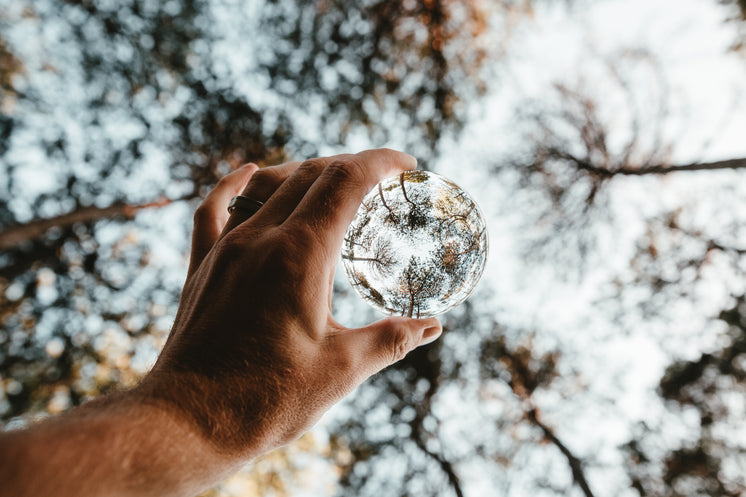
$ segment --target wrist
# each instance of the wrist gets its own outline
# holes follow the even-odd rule
[[[180,372],[153,370],[133,392],[140,403],[162,411],[163,415],[178,421],[216,457],[237,464],[245,463],[280,445],[273,433],[273,406],[268,393],[269,389],[264,381],[261,388],[252,388],[245,378],[232,380],[208,378],[193,372]]]
[[[165,482],[164,495],[167,488],[174,489],[173,495],[193,495],[221,481],[239,469],[243,461],[224,453],[211,441],[187,418],[169,403],[157,401],[148,392],[147,388],[139,386],[123,394],[123,402],[129,416],[136,417],[141,430],[135,430],[138,434],[138,441],[146,441],[132,458],[141,458],[152,466],[150,473],[156,477],[145,486],[158,485]],[[136,479],[144,473],[149,473],[141,467],[132,467],[132,477]]]

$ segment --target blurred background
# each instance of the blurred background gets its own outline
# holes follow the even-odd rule
[[[216,179],[249,160],[266,166],[289,160],[383,146],[407,150],[426,168],[449,177],[476,197],[489,222],[490,254],[482,284],[465,304],[443,316],[444,337],[369,380],[296,443],[255,462],[204,496],[746,496],[746,58],[746,3],[742,0],[403,0],[388,1],[294,0],[0,0],[0,417],[6,429],[16,428],[117,388],[133,385],[153,364],[172,323],[186,271],[192,212]],[[356,326],[377,318],[338,273],[333,308],[342,323]]]

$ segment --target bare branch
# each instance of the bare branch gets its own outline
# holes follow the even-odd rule
[[[538,418],[537,409],[534,407],[526,413],[529,420],[535,425],[540,428],[543,433],[545,438],[555,445],[566,458],[571,469],[574,481],[581,489],[586,497],[595,497],[588,483],[584,473],[582,461],[570,451],[568,447],[558,438],[552,429]]]
[[[139,210],[162,207],[177,201],[193,198],[196,194],[191,194],[184,197],[175,199],[163,198],[151,202],[139,204],[116,203],[107,207],[86,207],[70,212],[49,218],[36,219],[27,223],[9,227],[0,233],[0,251],[16,247],[24,243],[38,239],[51,229],[56,227],[65,228],[77,223],[85,223],[105,219],[122,217],[131,220]]]
[[[708,250],[718,250],[724,252],[731,252],[737,255],[746,255],[746,248],[742,248],[736,247],[726,246],[714,240],[710,240],[707,242]]]
[[[617,175],[637,176],[648,175],[660,175],[678,172],[706,171],[732,169],[730,170],[746,169],[746,158],[740,158],[718,161],[671,165],[662,164],[639,167],[628,165],[617,168],[609,168],[596,166],[586,159],[582,159],[565,151],[554,148],[550,148],[544,151],[547,158],[561,159],[570,162],[577,168],[588,172],[600,178],[607,179]]]
[[[405,178],[404,180],[405,173],[401,173],[399,176],[400,187],[401,187],[403,195],[406,201],[412,205],[413,209],[417,209],[417,205],[408,197],[407,192],[405,186]]]
[[[457,497],[463,497],[463,489],[462,491],[460,480],[454,469],[453,464],[440,454],[436,453],[428,448],[424,438],[425,434],[421,423],[417,423],[416,428],[416,436],[414,437],[416,445],[429,457],[435,460],[446,475],[450,484],[454,491]]]
[[[533,405],[532,393],[539,384],[541,377],[548,373],[541,368],[535,371],[530,365],[530,355],[509,349],[503,341],[497,344],[497,353],[502,361],[506,362],[511,374],[508,384],[512,391],[527,407],[523,413],[529,421],[541,430],[545,438],[558,448],[567,460],[570,467],[574,483],[580,487],[586,497],[595,497],[585,475],[582,460],[573,454],[567,446],[554,432],[550,427],[539,418],[537,408]]]
[[[446,476],[456,496],[460,497],[464,495],[460,479],[455,470],[454,466],[441,451],[435,452],[427,447],[427,436],[430,435],[439,438],[437,432],[440,426],[440,422],[431,411],[432,401],[439,388],[440,384],[438,375],[439,369],[433,366],[440,363],[428,360],[426,354],[418,356],[425,360],[423,368],[419,370],[422,377],[428,381],[429,386],[422,400],[416,408],[416,417],[409,423],[412,430],[411,437],[419,449],[429,457],[435,460]],[[425,428],[424,421],[426,417],[434,418],[436,426],[434,435]]]
[[[381,198],[382,203],[387,210],[389,214],[389,219],[393,222],[395,222],[395,215],[393,211],[386,201],[382,188],[381,183],[379,183],[378,185],[378,189],[380,200]]]
[[[625,167],[612,171],[608,171],[608,175],[620,174],[621,175],[659,175],[677,172],[705,171],[731,169],[746,169],[746,158],[733,159],[711,162],[695,163],[676,165],[656,165],[639,168],[629,167]]]

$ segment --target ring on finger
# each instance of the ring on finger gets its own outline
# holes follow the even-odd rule
[[[259,201],[247,196],[241,195],[237,195],[232,198],[228,206],[228,211],[231,215],[235,210],[239,210],[249,217],[253,215],[263,206],[263,202]]]

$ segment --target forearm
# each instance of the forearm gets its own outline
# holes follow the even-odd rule
[[[11,431],[0,434],[0,495],[20,496],[54,495],[61,496],[150,496],[193,495],[223,479],[237,469],[241,462],[220,453],[187,421],[164,407],[145,402],[136,390],[99,399],[58,418],[41,423],[27,430]]]

